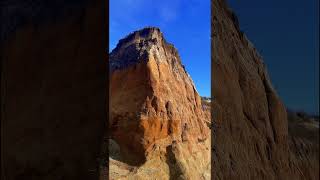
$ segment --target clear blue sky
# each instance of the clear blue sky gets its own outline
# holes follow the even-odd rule
[[[210,39],[210,0],[162,0],[158,1],[152,0],[110,0],[110,14],[109,18],[110,46],[110,51],[115,47],[119,39],[124,37],[131,32],[142,28],[146,26],[155,26],[160,28],[168,42],[173,43],[178,50],[181,57],[182,61],[193,80],[200,95],[203,96],[210,96],[211,82]]]
[[[229,4],[238,16],[241,28],[255,45],[262,55],[267,66],[274,86],[287,107],[296,110],[303,110],[311,113],[315,113],[319,114],[319,26],[319,0],[261,0],[257,1],[247,0],[228,0]]]

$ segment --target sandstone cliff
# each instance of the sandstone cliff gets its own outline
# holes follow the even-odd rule
[[[148,179],[152,178],[165,179],[210,179],[210,134],[205,113],[203,112],[201,100],[191,79],[184,68],[177,51],[171,44],[167,43],[162,34],[158,28],[149,27],[132,33],[120,41],[116,48],[109,54],[110,70],[110,117],[109,124],[111,141],[118,146],[118,157],[110,160],[110,179],[117,179],[121,177],[127,178]],[[118,172],[122,168],[122,173]]]
[[[72,0],[43,1],[27,0],[14,0],[1,3],[1,149],[1,180],[25,180],[98,179],[98,161],[103,133],[106,129],[106,108],[107,71],[105,59],[104,35],[102,1]]]
[[[224,0],[213,0],[212,5],[212,95],[214,97],[212,106],[213,130],[214,134],[212,148],[213,163],[212,172],[213,179],[319,179],[318,170],[312,172],[304,170],[303,166],[299,165],[299,157],[292,155],[291,142],[288,133],[288,126],[286,110],[276,93],[271,84],[264,64],[261,57],[247,38],[240,30],[239,23],[236,16],[228,7]]]

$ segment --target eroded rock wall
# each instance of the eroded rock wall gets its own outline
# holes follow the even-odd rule
[[[103,133],[106,129],[106,114],[107,64],[105,60],[104,33],[104,18],[102,1],[79,2],[57,1],[51,3],[31,1],[11,1],[2,4],[1,8],[7,10],[0,12],[8,15],[7,19],[2,22],[5,27],[1,28],[1,130],[1,179],[7,180],[20,179],[46,180],[69,179],[98,179],[98,161]]]
[[[212,87],[213,103],[212,107],[213,127],[213,138],[212,148],[213,164],[212,173],[213,179],[304,179],[309,176],[305,174],[297,165],[296,160],[290,156],[287,115],[286,109],[270,83],[266,68],[261,57],[245,35],[240,29],[238,19],[224,0],[214,0],[212,3]]]
[[[166,42],[162,34],[158,28],[149,27],[135,32],[120,40],[118,46],[110,53],[110,70],[111,74],[110,87],[110,104],[111,120],[109,124],[111,131],[111,137],[119,144],[123,158],[122,160],[132,165],[138,166],[143,165],[145,169],[158,167],[154,165],[161,161],[163,165],[159,165],[159,171],[163,171],[162,179],[174,178],[199,179],[210,166],[210,132],[206,122],[206,117],[203,111],[200,98],[191,79],[185,70],[182,64],[177,51],[172,45]],[[151,176],[156,177],[157,173]]]

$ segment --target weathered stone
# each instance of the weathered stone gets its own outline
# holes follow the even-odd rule
[[[210,172],[210,132],[206,122],[208,121],[202,109],[201,99],[196,90],[194,84],[182,65],[176,49],[171,44],[167,43],[159,29],[150,27],[132,33],[124,39],[120,40],[118,46],[110,53],[110,68],[111,72],[110,85],[110,108],[111,118],[109,122],[109,126],[111,131],[111,138],[119,144],[123,161],[139,168],[138,172],[131,174],[139,179],[147,179],[151,177],[156,177],[161,174],[160,179],[165,179],[183,177],[183,179],[200,179],[206,171]],[[149,173],[147,177],[144,173],[152,168],[156,168],[158,172]],[[111,174],[114,169],[110,169]]]
[[[235,15],[228,7],[225,0],[212,0],[212,96],[214,97],[212,106],[213,116],[213,120],[212,124],[214,133],[212,147],[213,164],[212,173],[213,179],[304,179],[318,179],[319,177],[307,171],[301,171],[301,167],[296,166],[296,159],[292,158],[290,149],[293,145],[289,146],[290,139],[288,133],[288,126],[286,109],[277,95],[271,84],[264,64],[261,57],[247,38],[240,30],[238,21]]]

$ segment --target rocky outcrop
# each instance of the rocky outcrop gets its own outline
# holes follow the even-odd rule
[[[116,48],[109,54],[110,70],[110,112],[111,117],[109,122],[110,134],[110,138],[119,145],[121,157],[117,160],[135,167],[135,172],[131,172],[123,177],[131,176],[140,179],[151,179],[156,177],[162,179],[206,179],[210,178],[210,132],[206,122],[206,117],[203,111],[201,100],[191,79],[184,68],[177,51],[171,44],[167,43],[162,34],[158,28],[149,27],[132,33],[120,41]],[[112,165],[110,169],[110,174],[114,174],[116,170]],[[114,175],[112,178],[117,179]]]
[[[103,134],[106,128],[106,108],[107,71],[105,59],[105,49],[102,38],[105,34],[102,21],[105,15],[102,11],[102,1],[60,1],[48,2],[31,0],[23,1],[14,0],[1,3],[1,34],[1,154],[1,180],[25,180],[91,179],[98,179],[98,160]]]
[[[293,158],[292,162],[301,172],[302,179],[319,179],[319,117],[315,116],[315,117],[310,116],[305,113],[299,112],[288,111],[288,119],[289,141],[290,153],[292,160]]]
[[[310,176],[298,166],[295,159],[290,156],[287,115],[286,110],[271,84],[264,64],[262,58],[244,34],[240,31],[239,24],[236,16],[228,7],[224,0],[214,0],[212,4],[212,96],[214,97],[212,106],[213,116],[213,121],[212,125],[214,134],[212,148],[213,163],[212,172],[213,179],[305,179]],[[317,176],[312,175],[312,179],[318,179]]]
[[[205,117],[207,125],[211,128],[212,125],[211,120],[212,122],[211,111],[211,98],[205,97],[201,97],[202,107],[202,108],[204,112]]]

